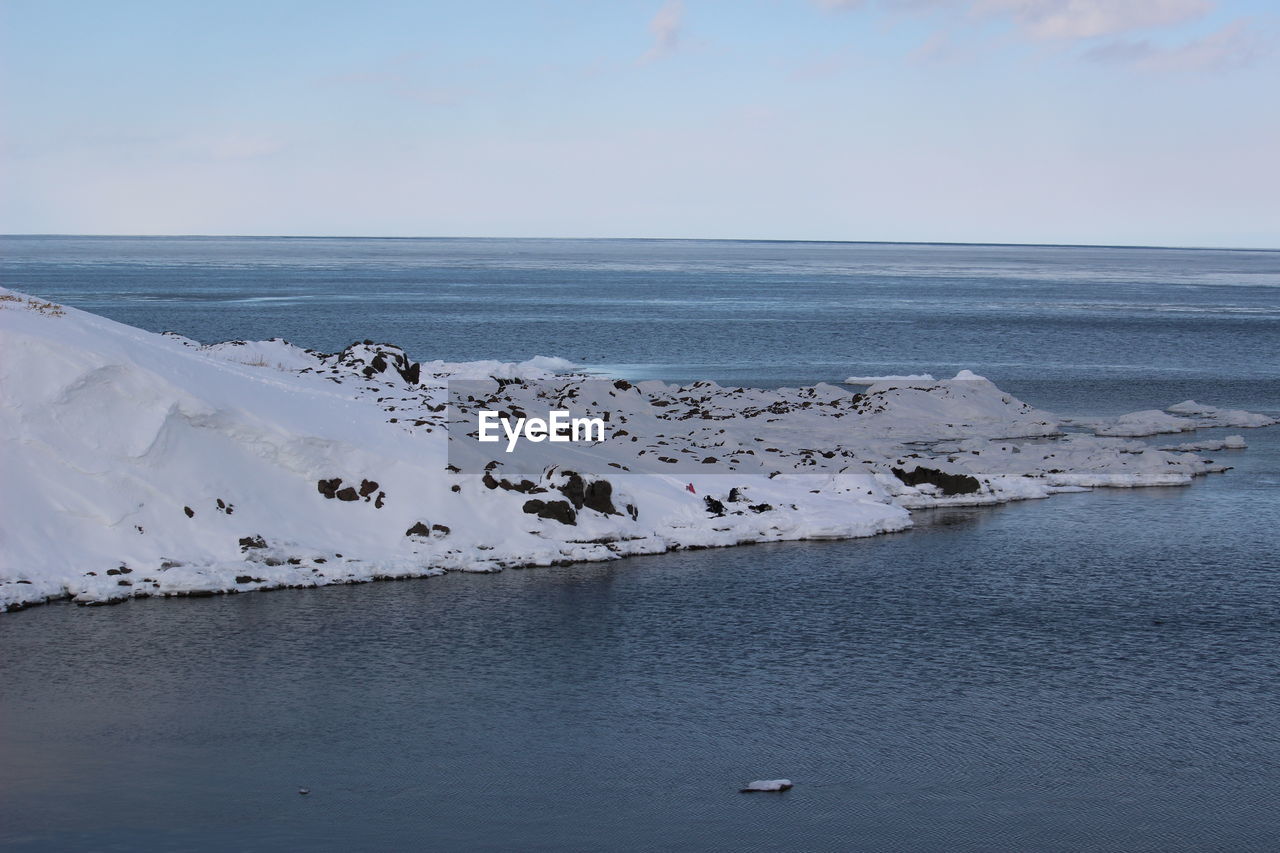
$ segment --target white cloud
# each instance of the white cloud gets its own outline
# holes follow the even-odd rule
[[[1173,26],[1201,17],[1211,11],[1213,4],[1208,0],[974,0],[972,8],[977,15],[1009,15],[1023,33],[1037,39],[1082,39],[1113,35],[1125,32]]]
[[[1101,45],[1086,53],[1085,57],[1093,60],[1128,65],[1144,71],[1168,72],[1218,71],[1249,66],[1262,55],[1270,50],[1271,43],[1250,27],[1249,21],[1242,19],[1233,22],[1210,34],[1172,47],[1156,45],[1147,40],[1135,41],[1115,41]]]
[[[645,63],[664,57],[674,51],[678,45],[684,12],[684,0],[668,0],[658,11],[650,21],[649,29],[654,39],[653,44],[642,58]]]
[[[965,13],[975,19],[1010,19],[1019,34],[1036,40],[1068,40],[1104,37],[1129,32],[1175,26],[1204,16],[1214,8],[1214,0],[881,0],[873,5],[885,11],[904,13],[924,13],[946,11]],[[869,0],[814,0],[820,7],[831,10],[847,10],[873,6]]]

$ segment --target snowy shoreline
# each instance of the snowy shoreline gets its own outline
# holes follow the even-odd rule
[[[1271,417],[1188,402],[1111,418],[1063,418],[1032,407],[967,371],[948,381],[924,376],[882,379],[858,394],[832,384],[770,390],[607,380],[578,373],[562,359],[538,358],[523,362],[414,362],[398,347],[364,341],[335,354],[314,353],[279,340],[202,345],[179,336],[155,334],[0,288],[0,463],[6,483],[0,508],[0,611],[62,599],[101,605],[137,597],[201,595],[556,565],[686,549],[805,539],[853,538],[907,529],[912,508],[1002,503],[1097,487],[1177,486],[1230,467],[1193,451],[1243,448],[1243,440],[1191,443],[1160,451],[1134,438],[1214,427],[1251,428],[1275,424]],[[491,459],[480,471],[450,465],[449,384],[464,381],[490,405],[520,409],[571,399],[588,410],[610,413],[612,427],[628,439],[604,442],[571,466],[559,458]]]

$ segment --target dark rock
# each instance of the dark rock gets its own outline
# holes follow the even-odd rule
[[[486,472],[481,481],[490,489],[501,488],[508,491],[513,491],[521,493],[541,493],[546,491],[534,482],[527,479],[522,480],[518,483],[513,483],[505,479],[495,479],[490,473]]]
[[[242,551],[246,551],[252,549],[262,549],[267,547],[267,544],[261,535],[257,535],[250,537],[243,537],[239,539],[239,544]]]
[[[539,499],[530,499],[523,504],[523,511],[528,514],[538,514],[546,506],[546,502]]]
[[[610,482],[606,480],[596,480],[586,485],[582,504],[587,508],[609,515],[619,514],[612,502],[612,487]]]
[[[245,575],[240,575],[235,578],[235,583],[240,584],[245,584],[262,582],[263,579]]]
[[[319,493],[323,495],[326,499],[331,499],[335,497],[336,493],[342,482],[341,478],[334,478],[330,479],[322,479],[318,481],[317,488]]]
[[[194,517],[194,513],[193,509],[188,506],[184,506],[183,509],[188,518]]]
[[[537,514],[539,518],[553,520],[568,525],[576,525],[576,513],[574,507],[567,501],[548,501]]]
[[[372,481],[367,479],[362,479],[358,494],[362,497],[368,497],[378,490],[379,485],[376,481]]]
[[[721,501],[707,494],[704,498],[704,500],[708,512],[716,516],[722,516],[725,511],[725,506]]]
[[[582,477],[577,472],[567,471],[568,480],[557,489],[565,496],[575,509],[580,509],[584,506],[586,495],[586,486]]]
[[[375,508],[380,509],[385,505],[385,499],[386,495],[384,491],[379,491],[374,503]]]
[[[444,536],[451,534],[451,528],[445,525],[439,524],[432,524],[431,527],[432,531],[439,532]]]
[[[741,498],[741,491],[736,487],[732,487],[726,499],[730,502],[738,502]]]
[[[944,495],[967,494],[979,491],[981,484],[976,478],[970,475],[948,473],[935,469],[917,466],[913,471],[907,472],[900,468],[895,467],[891,469],[893,474],[906,485],[913,486],[924,484],[931,484],[939,487]]]
[[[405,536],[429,536],[431,531],[429,527],[422,522],[416,522],[413,526],[406,531]]]
[[[747,508],[756,513],[761,513],[773,510],[773,506],[767,503],[763,503],[755,505],[749,505]]]
[[[335,497],[340,500],[349,502],[358,500],[359,496],[355,488],[351,487],[346,487],[339,490],[335,493]]]

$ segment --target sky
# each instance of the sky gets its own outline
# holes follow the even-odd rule
[[[0,0],[0,233],[719,238],[1108,244],[1280,248],[1280,4],[1267,0],[551,0],[434,2]]]

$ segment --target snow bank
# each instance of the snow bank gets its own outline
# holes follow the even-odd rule
[[[832,385],[770,390],[612,381],[569,373],[569,363],[544,357],[521,362],[414,362],[400,347],[363,340],[333,355],[304,350],[280,340],[203,345],[176,335],[157,335],[0,288],[0,470],[0,609],[60,598],[96,605],[141,596],[198,595],[535,566],[764,541],[865,536],[908,528],[911,508],[1040,498],[1081,487],[1180,484],[1222,467],[1187,453],[1169,454],[1120,439],[1061,434],[1059,420],[972,376],[905,386],[879,382],[857,395]],[[495,406],[544,406],[553,394],[607,411],[626,438],[582,454],[582,465],[545,464],[526,476],[498,454],[474,473],[449,465],[448,385],[465,379],[482,383]]]

